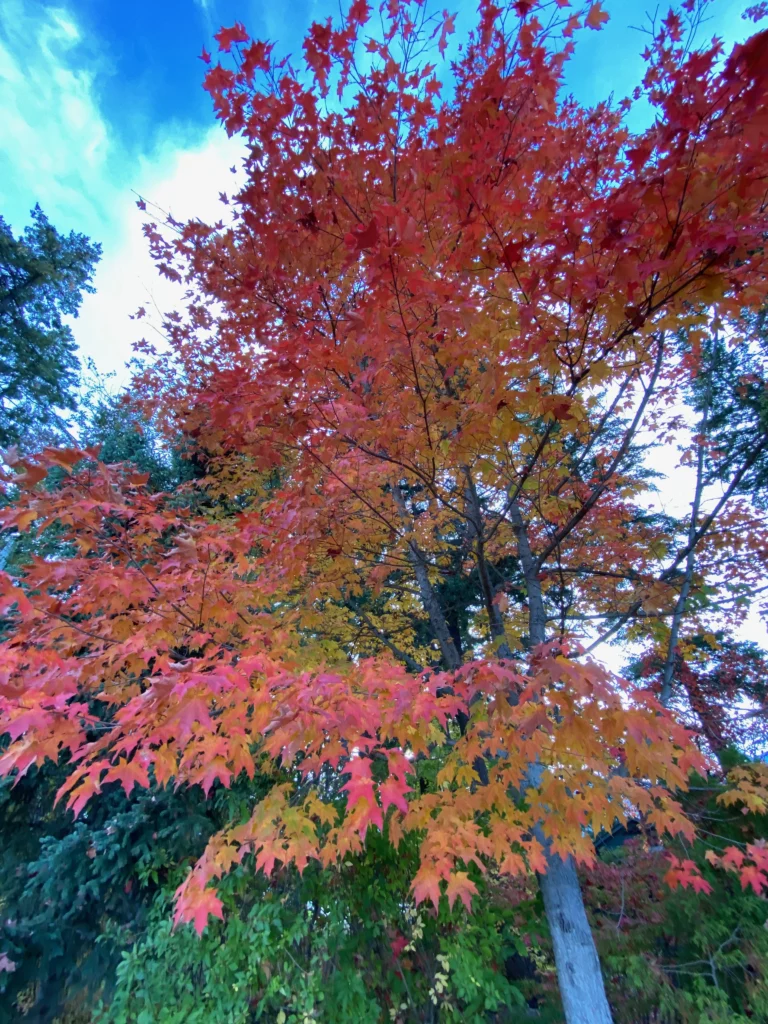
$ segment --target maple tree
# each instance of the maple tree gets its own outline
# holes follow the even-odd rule
[[[642,432],[664,439],[677,429],[673,397],[699,375],[709,338],[719,331],[733,348],[751,345],[754,317],[766,300],[767,33],[759,33],[725,57],[718,42],[696,51],[683,42],[703,6],[688,0],[653,30],[639,99],[651,102],[656,121],[634,136],[625,125],[632,101],[586,109],[560,93],[562,71],[578,33],[606,20],[600,4],[518,2],[503,10],[482,0],[477,28],[445,84],[426,54],[446,51],[452,18],[431,19],[424,4],[386,3],[378,34],[365,0],[355,0],[340,28],[315,23],[305,41],[306,79],[238,24],[216,36],[225,59],[205,75],[218,117],[247,144],[246,181],[232,201],[232,224],[147,224],[146,235],[161,272],[188,285],[186,309],[167,318],[168,350],[156,354],[136,385],[168,428],[194,440],[205,479],[171,494],[151,493],[142,474],[100,461],[97,450],[46,451],[32,460],[6,454],[14,505],[2,515],[6,527],[64,530],[67,557],[33,559],[20,578],[3,577],[0,610],[17,618],[0,652],[0,708],[11,743],[0,757],[0,770],[18,775],[67,751],[72,769],[60,792],[77,815],[106,784],[228,786],[244,772],[276,780],[256,806],[215,835],[177,893],[176,918],[202,929],[224,909],[212,883],[248,858],[269,877],[279,865],[339,864],[361,853],[372,828],[396,847],[411,832],[420,836],[420,863],[411,882],[415,903],[471,905],[486,873],[539,876],[568,1024],[612,1019],[575,868],[595,862],[594,836],[636,813],[660,835],[696,835],[678,799],[692,770],[707,769],[695,737],[653,693],[618,679],[589,657],[591,649],[625,629],[677,649],[655,626],[692,614],[688,596],[696,573],[713,578],[719,559],[756,537],[737,573],[747,587],[765,557],[746,502],[694,513],[686,539],[643,512]],[[736,777],[733,799],[763,800],[764,779],[748,772]],[[669,882],[706,888],[695,862],[677,858]],[[412,785],[421,760],[440,763],[434,790]],[[728,863],[764,884],[757,855]],[[107,729],[89,704],[105,707]]]

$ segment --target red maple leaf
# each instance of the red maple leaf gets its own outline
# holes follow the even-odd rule
[[[349,9],[348,14],[348,19],[351,24],[358,25],[362,25],[366,23],[370,16],[371,8],[366,0],[354,0]]]
[[[379,231],[377,222],[374,217],[366,227],[359,227],[349,233],[346,237],[347,244],[358,252],[362,252],[362,250],[373,248],[377,243],[379,239]]]
[[[221,52],[230,52],[232,45],[246,42],[249,40],[249,36],[242,23],[236,22],[231,28],[223,28],[218,32],[214,36]]]
[[[184,903],[177,904],[174,920],[175,925],[182,923],[192,923],[199,937],[207,926],[210,915],[223,920],[223,905],[213,889],[207,888],[201,888],[198,884],[187,887],[184,897]]]
[[[136,784],[144,788],[149,788],[149,778],[146,764],[135,757],[131,761],[121,758],[118,763],[109,769],[103,781],[105,783],[115,781],[119,781],[128,795]]]
[[[423,863],[413,880],[412,885],[414,900],[417,905],[424,901],[429,899],[437,910],[438,909],[441,895],[440,884],[440,878],[434,865]]]
[[[405,814],[408,809],[408,803],[406,797],[406,793],[411,792],[411,787],[405,784],[404,780],[391,777],[379,785],[379,793],[381,800],[382,811],[386,814],[389,806],[395,806]]]
[[[609,20],[609,16],[603,9],[600,0],[592,4],[587,14],[585,24],[592,29],[599,30]]]

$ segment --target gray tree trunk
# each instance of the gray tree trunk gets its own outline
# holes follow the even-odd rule
[[[485,554],[485,541],[483,516],[479,498],[469,467],[465,465],[464,470],[467,480],[467,504],[471,512],[470,521],[474,537],[475,553],[479,578],[488,616],[491,636],[497,641],[496,654],[501,659],[512,659],[512,651],[505,637],[505,631],[502,616],[494,599],[495,595],[489,576],[487,560]]]
[[[611,1024],[612,1018],[605,991],[600,963],[585,909],[576,869],[572,857],[564,861],[558,856],[547,855],[547,873],[538,877],[553,943],[560,992],[567,1024]]]
[[[461,665],[461,657],[452,637],[440,603],[429,579],[426,557],[418,545],[413,535],[413,525],[399,486],[393,488],[394,497],[401,518],[404,524],[405,535],[408,547],[408,556],[412,566],[423,604],[429,617],[433,633],[438,642],[445,667],[450,670],[457,670]]]
[[[553,945],[559,986],[567,1024],[612,1024],[612,1017],[605,991],[600,963],[585,908],[574,861],[570,856],[564,861],[556,854],[552,854],[543,831],[538,827],[533,831],[544,847],[544,853],[547,863],[547,873],[538,876]],[[510,515],[518,543],[518,554],[525,579],[529,606],[529,633],[532,647],[546,640],[546,616],[538,573],[539,566],[531,551],[526,526],[516,503],[511,508]],[[542,767],[533,763],[529,771],[530,785],[537,785]]]

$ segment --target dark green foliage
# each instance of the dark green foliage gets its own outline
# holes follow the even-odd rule
[[[101,247],[80,234],[59,235],[37,205],[31,213],[32,222],[18,239],[14,237],[8,224],[0,216],[0,448],[15,444],[27,450],[66,438],[67,431],[57,409],[74,409],[79,366],[72,330],[63,320],[68,316],[77,316],[84,292],[93,292],[91,282],[95,265],[101,254]]]
[[[74,824],[70,813],[50,806],[54,791],[66,775],[66,766],[48,767],[0,789],[2,860],[0,949],[15,969],[0,973],[0,1021],[90,1020],[93,1007],[100,1001],[99,1021],[216,1024],[225,1021],[325,1021],[344,1024],[393,1020],[497,1024],[513,1020],[526,1003],[519,984],[510,980],[509,964],[528,954],[514,927],[520,912],[478,877],[481,894],[471,918],[459,904],[452,913],[444,903],[439,914],[413,909],[408,886],[418,860],[418,838],[407,836],[396,851],[375,832],[369,833],[365,855],[329,871],[312,862],[302,875],[284,869],[269,886],[248,860],[224,880],[221,890],[227,913],[226,922],[211,920],[201,940],[188,925],[172,931],[170,897],[211,833],[234,815],[245,819],[269,783],[244,779],[230,791],[216,787],[209,802],[196,790],[134,790],[129,798],[114,784]]]
[[[80,443],[83,447],[98,446],[100,460],[108,464],[126,462],[149,475],[148,486],[155,492],[172,491],[181,484],[201,475],[193,459],[187,457],[186,446],[182,438],[177,445],[169,445],[129,392],[115,393],[109,387],[111,375],[101,376],[90,361],[83,379],[77,419]]]
[[[252,802],[265,793],[261,780],[227,791],[219,788],[207,802],[198,789],[135,789],[128,798],[118,784],[109,785],[75,822],[63,805],[53,808],[54,791],[66,776],[66,768],[48,765],[11,785],[11,779],[0,782],[0,948],[15,969],[0,973],[0,1022],[19,1020],[21,1006],[29,1006],[24,1019],[41,1023],[53,1021],[66,1008],[81,999],[92,1006],[97,996],[110,997],[121,952],[146,933],[152,900],[202,852],[208,837],[233,813],[247,814]]]

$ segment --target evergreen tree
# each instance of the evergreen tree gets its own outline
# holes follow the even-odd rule
[[[0,216],[0,447],[16,445],[27,450],[66,436],[66,424],[58,410],[74,410],[79,367],[73,333],[65,318],[77,316],[84,292],[94,292],[91,282],[95,266],[101,255],[101,247],[80,233],[60,234],[51,224],[37,204],[31,212],[32,222],[17,239],[7,222]]]

